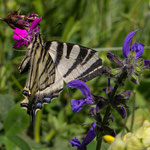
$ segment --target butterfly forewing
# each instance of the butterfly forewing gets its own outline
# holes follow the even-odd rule
[[[79,79],[85,81],[87,81],[101,74],[102,66],[102,62],[97,53],[95,50],[87,48],[82,46],[76,45],[70,43],[52,42],[51,43],[49,48],[49,52],[54,62],[65,82],[68,82],[72,80]]]

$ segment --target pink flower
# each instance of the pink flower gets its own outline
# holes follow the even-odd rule
[[[28,30],[26,29],[20,29],[18,28],[14,29],[14,34],[13,38],[18,41],[18,42],[14,44],[13,48],[17,48],[23,45],[27,46],[32,39],[36,33],[39,33],[39,28],[38,26],[41,20],[42,20],[42,16],[40,19],[38,18],[35,19],[32,23]]]

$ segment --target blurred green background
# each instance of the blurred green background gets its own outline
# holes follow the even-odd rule
[[[19,10],[23,14],[27,15],[31,13],[36,13],[43,18],[41,22],[41,31],[44,40],[56,40],[64,42],[69,42],[97,49],[99,51],[99,55],[103,60],[105,66],[111,65],[111,64],[106,57],[106,53],[111,50],[114,53],[122,57],[122,53],[121,49],[125,36],[132,31],[144,27],[143,29],[137,32],[133,41],[140,42],[146,46],[143,56],[144,59],[150,59],[150,0],[67,0],[69,1],[61,0],[0,0],[0,17],[5,17],[10,11]],[[51,104],[45,105],[43,109],[37,113],[34,129],[31,128],[30,123],[30,119],[25,110],[22,110],[19,105],[20,101],[23,100],[22,91],[26,80],[27,74],[21,75],[18,72],[18,67],[25,53],[16,51],[12,47],[15,42],[12,37],[13,35],[13,30],[5,23],[1,21],[0,24],[0,149],[15,150],[33,150],[37,149],[42,150],[62,150],[77,149],[75,148],[71,148],[71,144],[67,142],[76,136],[82,141],[88,130],[88,125],[95,121],[90,117],[88,115],[88,107],[85,106],[83,110],[77,114],[74,114],[71,109],[70,102],[71,98],[78,98],[82,97],[81,93],[76,90],[71,91],[71,97],[69,96],[65,87],[63,92],[58,99],[54,100]],[[150,119],[150,87],[150,71],[144,71],[140,79],[140,85],[135,85],[127,80],[124,89],[136,90],[136,110],[134,128],[135,129],[139,127],[145,119]],[[131,97],[127,107],[128,117],[123,120],[116,111],[112,111],[112,113],[115,117],[115,122],[110,125],[117,133],[128,130],[130,127],[131,117],[133,102],[133,97]],[[98,77],[88,82],[92,94],[103,95],[102,88],[107,87],[107,81],[106,77]],[[96,140],[88,145],[88,150],[92,150],[95,149]],[[106,150],[109,145],[103,141],[102,150]],[[22,46],[21,50],[25,50],[26,48]]]

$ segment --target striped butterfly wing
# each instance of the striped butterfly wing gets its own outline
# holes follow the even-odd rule
[[[102,61],[98,56],[97,52],[95,50],[81,46],[69,43],[55,42],[55,41],[53,42],[47,42],[46,44],[48,48],[49,46],[49,52],[55,64],[55,65],[62,77],[65,82],[68,82],[72,80],[78,79],[86,82],[86,81],[90,80],[99,75],[102,73]]]
[[[59,94],[63,89],[64,84],[63,81],[68,82],[72,80],[78,79],[80,80],[87,81],[97,76],[102,73],[102,62],[95,50],[87,48],[82,46],[76,45],[70,43],[54,42],[47,42],[43,44],[40,35],[36,35],[32,42],[30,43],[29,48],[24,59],[23,60],[19,69],[21,73],[25,72],[25,71],[29,70],[29,73],[24,90],[23,89],[23,94],[25,98],[21,105],[22,107],[26,107],[29,114],[31,114],[34,118],[35,111],[42,108],[42,103],[48,103],[54,98],[58,97]]]
[[[27,70],[29,70],[29,73],[23,93],[25,99],[22,101],[21,106],[27,108],[29,114],[34,114],[33,112],[37,109],[42,107],[42,103],[49,103],[51,99],[52,99],[58,96],[59,92],[61,92],[63,88],[63,83],[64,85],[62,78],[57,71],[52,59],[48,52],[48,50],[46,46],[44,47],[40,39],[40,35],[36,36],[35,37],[31,43],[32,47],[27,53],[20,66],[19,69],[20,72],[23,73]]]

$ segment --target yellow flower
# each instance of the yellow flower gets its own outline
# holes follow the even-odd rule
[[[104,138],[105,141],[110,144],[114,141],[114,137],[110,135],[105,135]]]
[[[119,134],[115,139],[110,146],[108,150],[141,150],[145,149],[150,150],[150,122],[146,120],[147,121],[144,121],[143,125],[135,132],[134,133],[130,133],[130,132],[124,135]]]

